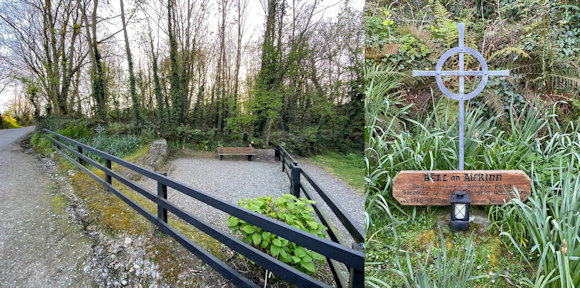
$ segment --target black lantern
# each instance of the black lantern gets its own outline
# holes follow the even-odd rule
[[[456,191],[454,194],[450,195],[451,215],[450,221],[452,230],[468,230],[469,228],[470,204],[471,200],[470,195],[466,195],[464,191]]]

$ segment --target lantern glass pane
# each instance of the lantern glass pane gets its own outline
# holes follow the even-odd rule
[[[455,203],[454,206],[454,210],[455,218],[458,219],[464,219],[466,216],[466,204]]]

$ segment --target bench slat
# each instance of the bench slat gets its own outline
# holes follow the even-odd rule
[[[252,147],[218,147],[218,154],[221,155],[255,155],[254,148]]]

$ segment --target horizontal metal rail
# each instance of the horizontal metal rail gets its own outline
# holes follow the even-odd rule
[[[311,204],[314,210],[323,225],[324,225],[328,228],[327,232],[329,236],[333,241],[342,245],[345,245],[338,232],[328,217],[316,204]],[[334,278],[337,283],[340,287],[347,287],[346,280],[340,271],[339,264],[334,260],[327,257],[327,261],[329,265]],[[312,200],[311,193],[303,186],[300,187],[307,199]]]
[[[364,253],[315,236],[281,222],[272,219],[244,208],[239,207],[207,195],[183,184],[174,181],[164,176],[121,159],[64,136],[45,129],[46,132],[77,146],[77,151],[51,137],[46,137],[77,157],[80,161],[84,161],[105,172],[106,182],[93,174],[58,149],[56,150],[92,177],[126,202],[124,198],[116,194],[114,188],[110,183],[111,177],[139,193],[168,211],[196,227],[217,240],[260,265],[268,269],[283,279],[300,286],[317,287],[327,287],[328,285],[307,275],[237,239],[230,236],[175,206],[166,200],[153,194],[110,170],[110,160],[150,178],[158,181],[159,185],[165,185],[236,217],[282,237],[297,244],[315,251],[325,256],[330,260],[335,259],[352,267],[358,271],[364,271]],[[81,153],[82,149],[92,152],[101,157],[105,158],[107,162],[106,168]],[[185,236],[180,234],[173,237],[179,242],[198,256],[198,249],[190,249],[182,242],[187,240],[177,238]],[[228,279],[237,278],[232,283],[246,287],[245,280],[230,275]],[[151,217],[155,217],[156,221],[152,221],[155,225],[159,222],[167,224],[149,212]],[[214,263],[220,270],[213,268],[222,273],[223,269],[219,264]],[[332,255],[337,252],[343,255]],[[334,260],[328,263],[336,264]],[[137,211],[143,215],[142,211]]]
[[[350,215],[346,213],[330,195],[323,190],[309,173],[302,169],[301,173],[304,177],[309,183],[318,193],[325,202],[331,209],[335,214],[354,239],[356,241],[360,243],[364,242],[364,236],[363,229],[356,224],[350,216]]]
[[[364,243],[364,231],[352,218],[331,196],[322,189],[310,174],[303,169],[299,169],[301,174],[315,190],[329,207],[341,222],[355,241],[360,243]],[[284,163],[286,158],[292,159],[293,163],[297,163],[285,149],[279,146],[281,158],[284,166],[287,163]],[[288,166],[290,170],[292,166]]]
[[[234,238],[220,230],[214,228],[209,224],[203,221],[175,206],[170,202],[153,194],[145,189],[135,184],[113,171],[102,166],[92,159],[53,139],[49,138],[63,148],[110,176],[152,201],[158,204],[163,208],[189,223],[210,236],[262,266],[268,267],[271,272],[290,282],[301,285],[307,285],[311,287],[327,287],[327,285],[315,279],[260,251],[238,239]],[[103,181],[99,178],[100,183]]]
[[[202,260],[238,287],[260,287],[254,283],[219,259],[183,235],[173,228],[167,223],[163,222],[150,212],[141,206],[107,182],[103,180],[81,164],[77,162],[54,145],[51,145],[53,149],[100,184],[104,186],[132,208],[151,222],[160,227],[163,232],[169,235],[176,240],[183,246]],[[88,158],[82,158],[86,160]]]
[[[300,190],[305,195],[307,199],[313,200],[313,193],[303,185],[300,175],[304,176],[306,180],[320,196],[347,230],[355,242],[354,246],[364,249],[364,241],[363,230],[352,219],[336,202],[330,195],[323,190],[305,170],[301,168],[293,157],[281,146],[277,146],[275,153],[275,157],[282,162],[282,171],[284,171],[290,180],[290,193],[300,198]],[[321,222],[328,228],[327,232],[332,241],[345,246],[338,232],[326,214],[318,207],[317,203],[311,205]],[[336,283],[340,287],[347,287],[347,282],[340,271],[339,263],[327,257],[327,261]],[[345,263],[350,272],[350,278],[349,288],[354,285],[364,286],[364,273]]]

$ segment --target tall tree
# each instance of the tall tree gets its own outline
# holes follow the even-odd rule
[[[181,101],[182,94],[181,79],[178,58],[177,44],[173,30],[174,20],[174,0],[168,0],[167,8],[168,14],[168,31],[170,50],[170,85],[171,103],[172,107],[170,117],[173,127],[180,125],[184,123],[184,116],[182,106],[182,99]]]
[[[83,2],[78,6],[82,13],[83,23],[84,21],[87,37],[87,41],[89,48],[89,53],[92,64],[91,72],[92,86],[92,95],[94,100],[95,100],[98,113],[102,121],[107,121],[106,92],[106,79],[104,66],[98,45],[97,36],[97,13],[99,4],[99,0],[93,0],[93,7],[91,15],[91,21],[89,24],[86,6],[88,2]]]
[[[167,111],[163,97],[160,79],[158,74],[158,70],[157,57],[153,43],[153,39],[150,34],[151,41],[152,65],[154,85],[154,92],[157,104],[158,118],[158,123],[161,127],[165,127],[168,122],[168,118]]]
[[[125,18],[124,5],[123,0],[120,0],[121,16],[123,30],[126,48],[129,76],[130,94],[132,102],[133,120],[137,123],[141,123],[142,119],[141,118],[140,106],[139,101],[136,90],[136,78],[134,74],[133,67],[133,63],[130,46],[127,30],[127,23]]]
[[[236,114],[237,110],[237,104],[239,100],[239,80],[241,61],[242,44],[246,13],[248,2],[247,0],[238,0],[236,5],[237,19],[237,44],[236,48],[235,69],[234,82],[233,105],[232,109]]]
[[[278,40],[278,45],[281,45],[281,37],[277,37],[277,31],[281,31],[281,28],[275,29],[283,23],[278,23],[279,16],[282,18],[285,1],[268,0],[266,4],[266,26],[262,48],[261,66],[256,83],[255,96],[253,103],[250,104],[250,109],[255,110],[257,116],[254,128],[254,133],[258,136],[263,136],[267,129],[269,133],[272,124],[279,116],[279,112],[281,107],[278,93],[276,83],[277,76],[280,72],[279,68],[281,47],[276,47],[276,40]]]
[[[11,73],[16,78],[24,77],[37,83],[45,99],[55,107],[54,111],[56,115],[69,115],[69,96],[75,73],[83,66],[83,60],[86,55],[83,49],[78,44],[80,32],[78,22],[77,1],[64,1],[34,0],[32,1],[5,1],[1,3],[0,24],[1,33],[6,36],[1,38],[3,54],[8,53],[7,57],[3,57],[2,61],[7,61],[5,67],[10,67]]]
[[[227,97],[226,68],[226,43],[225,41],[226,37],[227,15],[228,7],[230,3],[228,0],[220,0],[220,5],[219,5],[221,17],[219,24],[219,50],[215,84],[216,90],[216,112],[215,116],[217,129],[221,132],[225,125],[225,119],[227,115],[226,107],[227,103]]]

